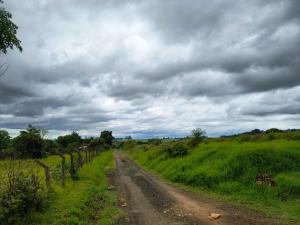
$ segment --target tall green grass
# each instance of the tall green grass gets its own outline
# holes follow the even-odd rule
[[[191,149],[188,155],[184,157],[172,158],[167,158],[159,145],[136,145],[128,151],[131,157],[144,167],[153,171],[168,180],[186,185],[204,191],[212,193],[216,196],[237,202],[247,205],[252,208],[258,209],[269,214],[278,215],[283,221],[294,220],[300,221],[300,141],[279,140],[248,142],[242,142],[233,139],[229,140],[215,139],[203,143],[194,149]],[[255,183],[256,176],[261,173],[267,173],[272,176],[275,182],[274,188],[267,185],[259,186]]]
[[[33,212],[29,214],[18,223],[18,225],[28,224],[33,225],[84,225],[93,224],[108,225],[115,224],[119,216],[120,212],[116,205],[117,199],[117,193],[107,188],[110,186],[107,175],[115,169],[115,164],[112,151],[106,151],[94,158],[92,162],[83,166],[79,172],[79,181],[74,181],[68,176],[64,188],[60,182],[59,177],[55,177],[55,173],[58,172],[61,160],[59,156],[51,156],[42,160],[49,166],[53,177],[52,184],[54,192],[50,194],[47,207],[41,212]],[[43,170],[36,166],[36,164],[31,160],[23,160],[19,162],[13,162],[14,166],[20,166],[24,170],[37,172],[43,179],[44,174]],[[4,176],[10,163],[6,161],[0,161],[0,175]],[[69,157],[66,156],[67,165],[69,166]]]

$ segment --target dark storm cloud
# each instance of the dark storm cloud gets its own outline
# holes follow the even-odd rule
[[[21,99],[19,102],[10,104],[11,105],[4,105],[0,103],[0,113],[3,114],[12,114],[17,117],[29,117],[34,118],[32,117],[42,116],[45,114],[45,110],[50,109],[57,109],[61,107],[66,107],[71,106],[78,102],[79,98],[69,97],[70,98],[61,99],[48,97],[42,98],[44,97],[32,97],[34,98]]]
[[[159,30],[168,40],[179,41],[187,41],[187,39],[194,39],[200,36],[208,37],[215,34],[221,25],[225,15],[234,4],[230,1],[211,1],[207,0],[201,1],[195,1],[191,0],[185,1],[171,1],[164,3],[158,0],[146,1],[143,6],[143,13],[148,16],[153,26]]]
[[[10,85],[3,83],[2,84],[0,80],[0,104],[9,104],[21,98],[33,97],[35,94],[30,90],[25,89],[25,88],[12,85]]]
[[[12,111],[12,112],[16,112],[14,114],[15,116],[24,117],[32,117],[41,116],[45,114],[45,110],[50,109],[57,109],[61,107],[66,107],[71,106],[76,103],[76,99],[66,99],[46,98],[36,98],[31,99],[17,104],[13,106]]]
[[[244,103],[239,103],[239,105],[234,105],[230,108],[238,107],[239,113],[246,116],[254,116],[259,117],[270,116],[277,115],[275,116],[290,115],[300,115],[300,90],[299,86],[294,88],[288,89],[284,89],[262,93],[255,97],[255,101],[251,99],[246,100]]]
[[[168,92],[168,87],[165,82],[161,81],[155,82],[151,82],[147,83],[144,79],[128,79],[128,76],[113,75],[118,78],[114,81],[108,83],[109,88],[108,93],[111,96],[122,99],[130,100],[143,98],[150,95],[151,96],[158,96]]]
[[[95,126],[96,124],[98,125],[107,122],[108,122],[112,119],[108,116],[104,115],[98,115],[91,118],[90,119],[89,114],[84,115],[87,117],[81,117],[79,116],[84,116],[80,114],[75,116],[53,117],[43,120],[35,123],[35,125],[42,127],[44,127],[51,130],[76,130],[91,129],[91,125],[93,124]],[[94,127],[94,129],[98,128]]]
[[[236,76],[234,82],[238,85],[243,87],[244,92],[262,92],[280,88],[288,88],[298,86],[300,83],[300,78],[299,73],[300,69],[299,65],[295,65],[295,66],[280,68],[271,69],[267,68],[257,68],[246,72],[240,76]]]
[[[247,29],[258,32],[263,31],[268,31],[276,29],[280,26],[294,20],[299,20],[299,12],[300,6],[299,1],[295,0],[264,1],[258,0],[251,1],[235,0],[224,1],[220,0],[209,0],[195,1],[191,0],[185,1],[176,1],[162,2],[158,0],[152,1],[144,1],[142,11],[150,20],[154,27],[158,29],[168,40],[181,41],[184,37],[193,40],[198,38],[201,39],[208,37],[214,39],[232,24],[241,23],[240,26],[247,26]],[[237,36],[240,35],[237,29]],[[235,20],[240,19],[240,21]]]
[[[244,115],[257,116],[277,115],[284,115],[288,114],[293,115],[300,115],[300,105],[296,106],[292,106],[278,107],[273,109],[269,108],[255,110],[251,110],[243,112]]]
[[[83,119],[81,117],[77,116],[71,116],[65,117],[67,116],[55,117],[48,117],[37,119],[29,119],[24,120],[16,119],[13,121],[0,121],[0,127],[3,127],[11,129],[24,129],[29,123],[35,126],[51,130],[70,130],[68,131],[76,130],[74,131],[85,129],[90,129],[91,124],[94,124],[94,126],[96,122],[98,126],[102,123],[109,122],[111,117],[98,115],[97,118],[92,118],[87,117]]]
[[[159,1],[152,1],[144,6],[146,15],[148,15],[153,26],[160,31],[161,36],[178,43],[184,42],[189,43],[204,43],[204,46],[195,44],[190,59],[171,60],[155,66],[138,72],[137,76],[141,76],[151,80],[161,80],[187,73],[210,69],[223,71],[235,74],[232,78],[232,82],[239,86],[241,92],[267,91],[271,89],[292,87],[299,85],[300,41],[299,22],[300,14],[296,13],[299,6],[299,1],[253,1],[249,2],[241,1],[212,1],[190,2],[174,1],[170,4],[164,4]],[[249,43],[242,43],[243,39],[253,35],[256,39]],[[261,73],[250,74],[248,70],[262,67]],[[206,94],[209,86],[193,93]],[[275,80],[271,73],[281,71],[281,75],[276,75]],[[227,32],[232,32],[228,39]],[[289,26],[293,27],[285,30]],[[275,12],[272,14],[273,8]]]

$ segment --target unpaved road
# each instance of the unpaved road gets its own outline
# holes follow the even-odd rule
[[[117,170],[114,176],[114,182],[120,194],[120,200],[119,205],[126,211],[128,215],[120,220],[119,225],[275,225],[275,223],[258,215],[254,214],[242,209],[204,197],[179,189],[158,179],[158,178],[144,171],[140,168],[124,154],[120,152],[116,152],[115,157],[117,165]],[[221,214],[221,218],[214,220],[208,219],[211,212]]]

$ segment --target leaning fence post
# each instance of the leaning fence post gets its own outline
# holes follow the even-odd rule
[[[52,191],[51,182],[51,177],[49,167],[41,161],[37,159],[34,159],[35,162],[44,169],[45,173],[45,179],[47,188],[50,193]]]

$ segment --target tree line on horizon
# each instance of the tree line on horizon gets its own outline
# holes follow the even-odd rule
[[[111,147],[114,138],[111,131],[102,131],[98,137],[94,137],[82,138],[78,133],[74,131],[70,134],[59,136],[55,139],[49,139],[45,138],[46,131],[38,127],[29,125],[25,130],[20,131],[19,135],[13,138],[9,135],[8,131],[4,130],[0,130],[0,159],[10,158],[11,159],[22,159],[31,158],[36,159],[45,157],[52,154],[59,153],[65,154],[69,151],[74,151],[85,148],[97,149],[107,149]]]

